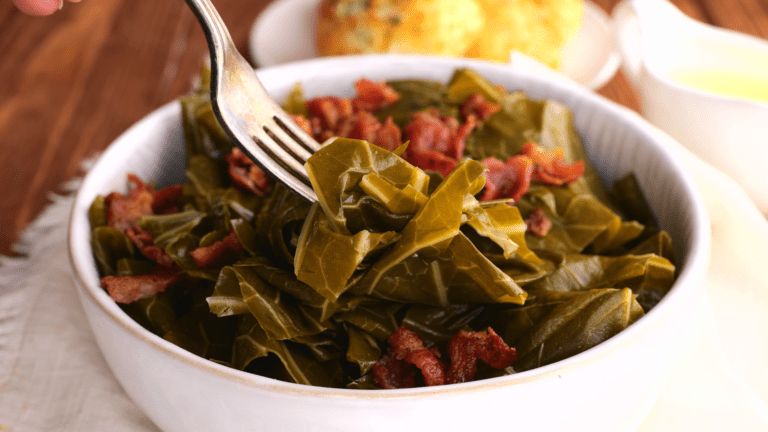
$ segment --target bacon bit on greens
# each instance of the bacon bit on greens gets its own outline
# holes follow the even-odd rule
[[[306,102],[307,115],[313,127],[313,132],[317,140],[322,142],[334,136],[342,120],[352,115],[353,111],[351,100],[335,96],[326,96],[312,99]]]
[[[424,385],[431,386],[474,381],[478,359],[498,370],[504,369],[512,365],[517,359],[516,349],[510,347],[489,327],[487,332],[472,332],[461,330],[452,338],[448,345],[448,353],[451,360],[450,366],[440,359],[442,353],[434,347],[426,348],[418,334],[412,330],[401,326],[397,331],[390,334],[387,340],[390,346],[388,350],[373,367],[374,383],[382,388],[389,389],[414,387],[417,382],[416,368],[421,371]]]
[[[470,332],[463,330],[459,331],[450,341],[448,347],[448,353],[451,360],[451,364],[447,374],[446,384],[468,382],[473,380],[477,371],[477,361],[481,360],[493,368],[499,370],[509,367],[517,360],[517,352],[515,348],[510,347],[489,327],[487,332]]]
[[[152,215],[157,213],[164,214],[178,211],[177,203],[181,195],[182,187],[178,185],[158,190],[143,182],[134,173],[128,173],[128,181],[130,190],[127,196],[114,191],[105,197],[105,205],[107,224],[111,227],[117,229],[126,234],[138,249],[149,259],[165,267],[172,267],[176,264],[163,250],[155,245],[152,235],[140,228],[137,221],[139,217]]]
[[[134,244],[141,252],[145,256],[156,263],[168,268],[174,267],[175,263],[171,257],[165,253],[163,249],[155,245],[152,234],[139,228],[134,228],[126,231],[125,233],[131,240]]]
[[[545,214],[542,209],[536,208],[525,220],[527,227],[527,232],[531,233],[538,236],[544,236],[548,233],[552,226],[552,222]]]
[[[551,185],[560,186],[570,184],[576,181],[584,173],[584,161],[578,161],[572,164],[565,163],[563,159],[563,150],[559,148],[549,152],[544,152],[533,143],[529,142],[523,146],[521,153],[531,158],[535,164],[532,180],[538,182]]]
[[[485,189],[480,201],[494,200],[504,198],[510,198],[517,202],[529,189],[532,175],[534,167],[533,162],[529,157],[522,155],[516,155],[504,162],[494,157],[488,157],[480,162],[487,168]]]
[[[468,122],[471,116],[480,121],[486,120],[492,115],[501,109],[500,105],[487,101],[480,93],[475,93],[470,95],[460,107],[460,112],[464,120]]]
[[[271,178],[238,148],[234,147],[231,153],[224,158],[229,164],[228,171],[234,183],[243,188],[259,196],[265,196],[271,189]]]
[[[108,225],[125,233],[128,229],[138,228],[136,221],[139,217],[153,214],[154,193],[154,189],[140,180],[135,174],[129,172],[128,177],[129,191],[128,195],[124,195],[118,192],[113,192],[105,197],[105,205],[107,221]]]
[[[164,291],[171,285],[177,282],[181,279],[181,274],[177,272],[171,272],[160,270],[150,274],[126,276],[106,276],[101,279],[101,286],[105,288],[112,299],[118,303],[128,304],[145,297],[157,294]]]
[[[229,234],[221,240],[216,241],[208,246],[202,246],[195,249],[189,253],[199,267],[206,267],[224,260],[229,256],[237,257],[243,250],[243,246],[232,228]]]
[[[352,99],[353,108],[357,111],[377,111],[389,107],[400,99],[401,95],[390,86],[382,81],[377,82],[364,78],[359,80],[355,83],[356,97]]]

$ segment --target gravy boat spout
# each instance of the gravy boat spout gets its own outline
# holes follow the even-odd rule
[[[718,28],[692,19],[666,0],[623,0],[613,12],[617,40],[623,61],[622,68],[637,88],[641,97],[643,115],[652,123],[669,134],[699,157],[727,174],[740,184],[762,212],[768,215],[768,176],[765,164],[768,159],[768,69],[768,41],[741,33]]]

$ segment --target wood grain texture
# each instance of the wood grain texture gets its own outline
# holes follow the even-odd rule
[[[0,167],[0,237],[0,254],[12,254],[11,246],[25,226],[48,204],[48,193],[60,191],[61,183],[81,174],[80,161],[101,151],[124,130],[152,110],[188,91],[207,53],[207,46],[197,23],[183,1],[85,0],[77,4],[67,3],[63,10],[49,17],[30,17],[18,12],[10,1],[0,1]],[[694,18],[720,26],[768,38],[768,0],[672,0],[676,5]],[[247,52],[247,36],[253,22],[270,0],[215,0],[241,52]],[[620,73],[598,92],[610,99],[636,110],[640,107],[636,90]],[[610,14],[618,0],[592,0]]]

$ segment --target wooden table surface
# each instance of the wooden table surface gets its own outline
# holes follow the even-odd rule
[[[11,1],[0,1],[0,168],[0,254],[12,254],[11,246],[24,228],[47,205],[49,192],[61,192],[60,184],[81,174],[80,162],[104,149],[126,128],[159,106],[187,92],[193,77],[199,72],[207,47],[198,24],[182,0],[85,0],[77,4],[67,3],[63,9],[50,17],[29,17],[17,11]],[[671,0],[686,14],[705,22],[768,39],[768,0]],[[230,29],[241,52],[247,52],[247,38],[251,25],[270,0],[215,0],[216,5]],[[637,93],[620,73],[598,92],[632,109],[639,110]],[[619,0],[592,0],[609,13]]]

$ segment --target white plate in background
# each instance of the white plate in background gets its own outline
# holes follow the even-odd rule
[[[252,59],[258,67],[264,67],[313,58],[318,56],[314,45],[317,16],[316,12],[320,0],[275,0],[259,16],[253,26],[249,38],[249,52]],[[609,16],[598,6],[587,0],[584,4],[584,14],[581,28],[572,41],[564,48],[561,72],[575,81],[591,89],[599,89],[614,76],[621,62],[615,47]]]

